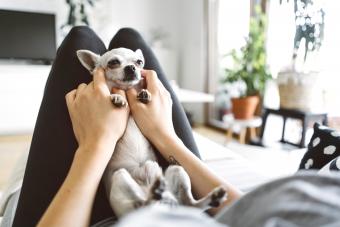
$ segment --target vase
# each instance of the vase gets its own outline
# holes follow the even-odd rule
[[[244,120],[253,118],[254,116],[255,111],[260,99],[259,96],[245,96],[247,97],[237,98],[233,98],[231,99],[232,103],[232,112],[233,114],[235,119],[240,119]]]

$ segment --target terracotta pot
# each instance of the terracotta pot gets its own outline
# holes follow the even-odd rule
[[[232,111],[235,119],[249,119],[253,117],[257,106],[259,102],[259,96],[245,96],[247,97],[237,98],[233,98],[231,99],[232,103]]]

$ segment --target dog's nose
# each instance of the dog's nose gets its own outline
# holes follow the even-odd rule
[[[124,71],[126,75],[134,74],[136,70],[135,66],[131,65],[129,65],[125,67],[124,70]]]
[[[133,65],[129,65],[125,67],[124,70],[125,75],[124,78],[125,81],[132,81],[137,79],[136,71],[136,67]]]

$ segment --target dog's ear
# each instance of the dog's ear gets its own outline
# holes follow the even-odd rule
[[[144,57],[142,52],[141,49],[138,49],[134,52],[138,55],[137,56],[141,58],[141,61],[142,59],[145,64],[145,62]]]
[[[78,58],[83,66],[91,72],[93,72],[93,71],[97,65],[98,61],[100,57],[100,55],[98,55],[88,50],[79,50],[75,53],[77,53]]]

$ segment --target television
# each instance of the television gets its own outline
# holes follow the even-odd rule
[[[21,59],[37,61],[41,61],[48,63],[54,59],[56,52],[56,42],[55,19],[55,15],[47,13],[26,12],[20,11],[4,10],[0,9],[0,59]]]

